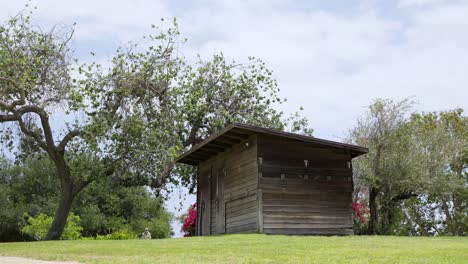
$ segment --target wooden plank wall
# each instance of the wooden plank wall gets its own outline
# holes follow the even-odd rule
[[[197,187],[198,185],[197,194],[197,203],[198,207],[197,212],[197,225],[198,235],[209,235],[211,227],[211,203],[210,199],[211,197],[210,188],[211,166],[201,164],[198,168],[198,176]]]
[[[262,206],[263,232],[271,234],[336,235],[352,234],[352,170],[350,166],[351,156],[345,152],[326,148],[322,148],[305,143],[267,136],[258,136],[258,146],[259,158],[262,158],[262,163],[259,167],[260,174],[259,181],[259,187],[262,192]],[[308,160],[306,168],[304,160]]]
[[[248,141],[250,145],[247,149],[243,143],[234,147],[231,153],[226,158],[225,198],[226,214],[226,233],[256,232],[258,227],[258,213],[257,190],[258,186],[257,177],[258,170],[257,159],[257,151],[256,136],[251,136]]]
[[[202,232],[202,235],[224,233],[217,230],[216,226],[219,226],[218,221],[225,221],[225,233],[257,232],[258,228],[258,208],[257,191],[258,187],[257,174],[258,173],[256,136],[251,136],[250,138],[209,160],[204,162],[199,165],[199,171],[205,171],[211,167],[211,197],[207,203],[211,207],[205,211],[211,210],[210,224],[210,232]],[[224,173],[223,198],[223,203],[225,215],[225,219],[220,219],[217,215],[217,207],[215,194],[216,180],[215,173]],[[206,189],[207,182],[204,182],[200,189]],[[249,147],[245,147],[245,142],[249,142]]]

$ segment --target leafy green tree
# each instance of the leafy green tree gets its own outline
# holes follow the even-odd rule
[[[76,216],[80,217],[79,225],[83,228],[80,233],[85,237],[105,237],[111,239],[118,237],[123,238],[122,234],[125,233],[132,237],[140,236],[145,227],[149,227],[154,238],[166,238],[172,234],[171,225],[172,215],[165,209],[162,197],[156,197],[149,192],[147,188],[141,186],[125,187],[115,183],[108,177],[100,177],[79,193],[73,204],[72,209]],[[34,158],[30,157],[17,164],[5,158],[0,158],[0,207],[0,241],[20,241],[34,239],[35,235],[28,235],[20,231],[27,225],[28,220],[25,214],[37,220],[41,214],[49,221],[40,221],[46,225],[40,231],[46,233],[52,221],[50,216],[54,214],[59,198],[60,183],[55,174],[54,164],[46,157],[40,156]],[[72,239],[65,232],[61,239]]]
[[[54,174],[53,165],[51,161],[46,157],[40,158],[28,158],[19,164],[15,164],[5,157],[0,157],[0,206],[3,210],[0,210],[0,220],[1,224],[0,233],[0,241],[15,241],[27,239],[20,231],[21,227],[26,223],[22,214],[26,213],[33,216],[43,213],[49,215],[53,215],[58,203],[58,192],[60,185]]]
[[[124,187],[118,184],[112,183],[111,178],[102,178],[94,182],[77,197],[75,205],[75,211],[81,218],[81,224],[84,228],[83,233],[84,236],[108,235],[120,231],[125,230],[134,236],[140,236],[146,226],[149,228],[153,238],[165,238],[170,237],[171,233],[170,223],[172,219],[172,215],[165,209],[162,197],[156,197],[149,192],[145,187],[139,186]]]
[[[421,227],[418,231],[422,233],[428,233],[458,235],[468,235],[468,175],[467,171],[468,165],[468,118],[464,116],[462,108],[449,111],[417,114],[413,114],[411,121],[417,148],[423,155],[422,161],[423,165],[421,169],[427,176],[425,195],[416,200],[412,212],[416,225]],[[424,215],[434,216],[428,219]],[[436,221],[442,217],[442,221]]]
[[[411,103],[408,99],[397,102],[390,100],[377,99],[374,103],[369,106],[369,110],[363,118],[359,119],[357,125],[351,131],[352,142],[369,148],[369,153],[357,159],[354,163],[356,186],[359,190],[362,186],[367,187],[370,217],[368,227],[368,234],[386,233],[390,232],[392,220],[401,201],[417,196],[424,181],[420,169],[420,156],[413,146],[411,131],[407,124],[410,115]],[[379,210],[383,221],[379,222]]]
[[[0,26],[0,123],[14,124],[3,128],[2,139],[12,150],[16,147],[14,143],[21,138],[18,157],[45,153],[55,166],[55,176],[60,179],[61,192],[54,218],[46,239],[59,239],[74,200],[83,189],[97,178],[111,176],[113,181],[125,186],[150,186],[158,193],[170,183],[187,185],[193,189],[194,185],[193,168],[175,165],[173,159],[184,150],[198,143],[212,133],[233,122],[244,122],[257,125],[285,129],[289,123],[293,131],[301,130],[305,133],[313,132],[307,125],[307,120],[297,115],[286,118],[272,106],[285,102],[278,95],[279,90],[270,70],[259,60],[250,57],[247,64],[227,63],[222,53],[207,61],[201,59],[195,66],[190,66],[177,50],[182,43],[176,21],[167,31],[158,30],[156,34],[148,36],[145,45],[131,44],[129,48],[119,48],[109,69],[102,69],[99,64],[80,65],[70,52],[69,43],[73,35],[73,29],[66,33],[54,31],[44,32],[30,24],[30,16],[21,13]],[[78,116],[74,121],[62,127],[52,127],[50,120],[54,116],[60,118]]]
[[[35,153],[46,153],[55,166],[57,176],[60,180],[61,191],[60,198],[54,219],[47,235],[46,239],[59,239],[64,228],[74,198],[85,186],[91,182],[95,173],[91,169],[88,173],[78,175],[74,173],[74,165],[83,166],[80,159],[77,164],[71,165],[75,160],[67,154],[82,151],[86,147],[74,140],[83,133],[79,123],[67,125],[66,129],[60,133],[59,129],[51,127],[51,114],[61,112],[60,107],[64,107],[67,112],[79,109],[81,98],[77,97],[76,91],[80,85],[71,77],[75,63],[71,56],[68,44],[73,34],[73,30],[63,33],[55,31],[45,32],[31,25],[29,15],[21,13],[0,25],[0,123],[10,123],[14,126],[4,126],[5,130],[1,135],[10,147],[14,146],[13,132],[17,131],[20,138],[25,138],[34,144]],[[87,153],[90,158],[94,153]]]
[[[23,212],[23,205],[17,202],[18,198],[14,196],[14,191],[10,184],[12,181],[13,176],[11,172],[13,167],[13,165],[4,156],[0,156],[0,227],[0,241],[15,241],[22,240],[23,237],[19,230],[21,226]]]
[[[311,134],[313,130],[308,127],[307,120],[298,114],[285,119],[283,114],[273,107],[286,101],[278,95],[279,90],[271,72],[261,60],[250,57],[248,63],[227,62],[223,54],[214,55],[210,60],[199,59],[195,65],[190,65],[176,52],[182,43],[178,41],[179,33],[177,24],[174,20],[174,26],[166,32],[146,37],[150,40],[145,49],[136,44],[129,49],[119,49],[113,60],[113,64],[106,74],[97,75],[93,82],[98,84],[101,96],[92,103],[100,109],[93,113],[96,125],[94,129],[102,132],[99,145],[105,145],[114,158],[113,173],[127,185],[148,185],[158,191],[169,183],[188,185],[193,190],[195,185],[192,168],[177,165],[172,160],[183,151],[199,143],[215,132],[234,122],[248,123],[255,125]]]
[[[468,122],[461,109],[436,113],[410,113],[412,104],[409,100],[395,101],[378,99],[370,107],[365,117],[360,119],[351,133],[352,142],[369,147],[369,153],[359,158],[354,162],[356,191],[367,189],[370,214],[367,233],[374,234],[434,235],[439,234],[466,235],[468,223],[467,199],[468,195],[467,178]]]

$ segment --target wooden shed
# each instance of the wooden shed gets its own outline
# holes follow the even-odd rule
[[[233,124],[211,136],[176,159],[177,162],[198,166],[197,185],[197,235],[205,235],[229,233],[256,233],[279,234],[321,235],[341,235],[352,234],[352,200],[353,184],[351,159],[368,152],[367,148],[296,134],[242,124]]]

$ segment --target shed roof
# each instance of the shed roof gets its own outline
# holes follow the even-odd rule
[[[260,134],[276,136],[306,143],[312,143],[314,144],[332,148],[346,150],[354,157],[367,153],[368,149],[364,147],[317,138],[278,130],[237,123],[233,123],[220,131],[212,135],[202,142],[198,144],[188,151],[179,156],[175,161],[181,163],[192,165],[198,165],[198,163],[205,161],[215,156],[246,139],[253,134]]]

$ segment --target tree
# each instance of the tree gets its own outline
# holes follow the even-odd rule
[[[146,226],[149,228],[153,238],[166,238],[171,236],[171,225],[172,215],[165,209],[163,197],[156,197],[143,186],[124,187],[111,181],[109,177],[104,177],[95,181],[79,194],[75,201],[74,212],[80,216],[83,229],[83,236],[87,236],[108,235],[120,231],[125,231],[135,236],[140,236]]]
[[[195,68],[189,65],[186,59],[178,53],[178,47],[184,42],[178,40],[180,34],[175,19],[174,25],[165,31],[157,29],[157,33],[146,38],[149,42],[145,49],[140,44],[130,44],[130,48],[119,48],[110,68],[104,69],[97,63],[79,65],[70,52],[68,44],[73,35],[73,29],[61,35],[55,28],[50,32],[44,32],[31,25],[29,16],[20,13],[0,27],[0,123],[13,123],[1,134],[12,150],[20,137],[20,146],[26,146],[26,155],[46,153],[55,166],[61,186],[60,201],[46,239],[59,239],[74,199],[83,188],[99,177],[111,176],[114,182],[127,186],[150,186],[158,193],[170,183],[181,183],[192,188],[195,186],[192,168],[175,165],[173,159],[185,149],[198,143],[212,133],[233,122],[243,122],[282,129],[290,122],[294,131],[301,129],[307,134],[313,131],[307,127],[307,120],[295,114],[289,119],[283,118],[283,113],[275,110],[273,104],[285,102],[278,95],[278,88],[270,70],[259,60],[251,58],[249,64],[227,63],[222,54],[216,55],[209,61],[200,60]],[[64,133],[58,133],[63,127],[52,127],[51,115],[71,118],[71,113],[78,117],[73,124],[65,125]],[[11,136],[15,126],[19,132],[18,137]]]
[[[110,69],[102,74],[96,76],[94,83],[100,84],[97,88],[102,96],[95,98],[94,104],[99,107],[93,114],[97,131],[103,131],[99,144],[104,145],[113,156],[113,174],[127,185],[148,185],[159,191],[170,183],[177,184],[181,183],[193,189],[195,185],[193,168],[176,165],[172,160],[183,151],[199,143],[215,132],[234,122],[239,122],[281,129],[286,129],[289,124],[293,130],[311,134],[313,129],[308,128],[307,120],[298,114],[286,118],[272,106],[285,102],[278,94],[279,90],[271,72],[261,60],[250,57],[248,63],[227,62],[223,54],[214,55],[210,60],[204,60],[200,57],[196,65],[189,65],[186,59],[178,54],[178,47],[184,44],[178,40],[179,32],[176,20],[168,31],[145,37],[150,41],[144,49],[137,43],[126,49],[119,49]]]
[[[3,139],[9,141],[9,147],[13,146],[12,132],[16,126],[22,137],[26,137],[33,141],[35,147],[46,153],[53,162],[61,185],[61,192],[59,204],[53,221],[46,238],[51,239],[59,239],[64,227],[74,198],[86,185],[90,183],[91,179],[73,173],[67,153],[73,139],[81,135],[82,131],[78,124],[67,126],[66,132],[62,135],[58,135],[58,129],[53,128],[50,121],[51,113],[62,107],[68,110],[78,110],[80,99],[75,97],[78,86],[72,77],[72,66],[74,61],[71,59],[68,44],[73,34],[73,30],[66,32],[62,35],[54,28],[51,32],[43,32],[31,25],[29,16],[21,13],[15,17],[11,18],[4,24],[0,26],[0,123],[12,123],[16,125],[7,127]]]
[[[119,232],[123,232],[130,237],[136,237],[140,235],[144,227],[149,227],[153,238],[165,238],[171,235],[171,222],[172,216],[164,206],[164,201],[162,197],[155,197],[145,186],[125,187],[113,182],[110,177],[99,177],[80,192],[74,200],[73,207],[71,212],[80,217],[79,225],[83,228],[81,235],[85,237],[109,237],[114,238],[118,236]],[[44,239],[50,226],[54,212],[58,204],[60,192],[60,182],[56,174],[53,163],[44,155],[38,155],[34,157],[29,157],[15,165],[12,160],[0,157],[0,209],[0,241],[21,241],[33,239],[35,235],[29,231],[27,236],[22,230],[31,220],[36,219],[38,229],[34,227],[28,227],[41,233],[40,239]],[[61,239],[71,239],[65,226]],[[48,221],[38,221],[44,218]],[[69,216],[67,223],[70,227]]]
[[[411,123],[417,148],[422,154],[423,170],[426,176],[425,195],[416,200],[413,204],[409,204],[413,214],[407,218],[415,222],[414,226],[424,227],[426,228],[418,228],[417,232],[422,233],[461,235],[468,235],[468,176],[467,172],[468,164],[468,118],[463,115],[463,109],[455,109],[450,111],[429,113],[413,114],[411,118]],[[426,215],[432,216],[427,219]]]
[[[444,112],[424,113],[410,113],[412,103],[407,99],[399,102],[378,99],[370,107],[365,117],[360,119],[351,133],[352,142],[369,147],[369,153],[355,160],[356,192],[367,188],[370,213],[368,228],[368,234],[399,234],[428,235],[441,234],[464,235],[468,231],[467,182],[468,153],[468,119],[462,115],[463,110],[459,109]],[[355,193],[356,198],[363,196]]]
[[[389,233],[393,217],[400,202],[411,197],[417,196],[423,183],[420,163],[420,156],[414,147],[410,128],[407,124],[412,103],[407,99],[397,102],[386,100],[378,99],[369,106],[369,110],[363,118],[359,119],[357,125],[351,131],[351,142],[370,148],[369,153],[359,158],[354,162],[356,187],[366,186],[368,190],[369,212],[370,216],[368,227],[368,234]],[[379,206],[382,218],[381,227],[379,229]]]

